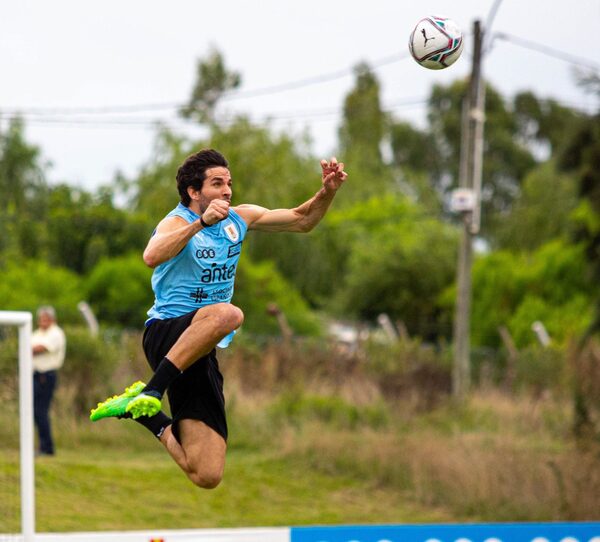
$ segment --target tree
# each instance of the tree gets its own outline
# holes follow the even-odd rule
[[[58,185],[51,189],[48,198],[48,215],[46,223],[48,239],[48,259],[53,265],[64,266],[80,274],[87,272],[104,257],[118,256],[132,250],[142,251],[151,232],[151,227],[143,216],[116,208],[111,200],[91,194],[84,190],[64,185]]]
[[[146,313],[152,304],[153,298],[151,283],[152,270],[145,265],[139,252],[137,252],[113,258],[101,260],[93,269],[84,284],[88,301],[95,310],[99,319],[110,324],[133,328],[139,328],[146,318]]]
[[[81,280],[75,273],[64,268],[52,267],[45,262],[40,260],[9,261],[2,269],[2,279],[0,283],[0,297],[2,310],[17,310],[34,312],[40,305],[49,304],[55,307],[62,323],[81,323],[82,321],[77,309],[77,305],[84,297]]]
[[[379,96],[380,88],[378,80],[366,63],[361,63],[355,69],[356,85],[344,99],[342,124],[339,130],[340,151],[348,170],[359,182],[349,185],[342,196],[343,201],[357,201],[393,188],[393,177],[390,169],[385,166],[382,156],[381,147],[388,132],[388,116],[382,109]]]
[[[572,214],[578,203],[576,183],[572,175],[556,171],[555,160],[550,160],[534,169],[525,177],[521,191],[508,215],[496,225],[498,247],[510,250],[519,250],[530,251],[534,250],[550,240],[564,236],[574,229]]]
[[[230,71],[226,68],[223,57],[219,51],[213,49],[205,60],[198,60],[196,74],[196,81],[188,104],[181,109],[180,114],[185,118],[193,119],[202,124],[206,123],[212,126],[215,122],[215,109],[220,98],[229,90],[239,87],[241,83],[241,77],[239,73]]]
[[[343,285],[338,290],[338,302],[342,313],[374,321],[380,313],[386,313],[394,320],[402,320],[411,333],[430,339],[446,335],[449,330],[439,300],[440,294],[449,287],[454,279],[455,256],[457,245],[457,230],[427,215],[420,206],[410,203],[407,198],[390,196],[376,198],[357,204],[352,208],[334,213],[327,219],[341,225],[337,232],[340,242],[339,249],[346,253],[345,261],[338,262],[337,279]]]
[[[380,146],[385,133],[386,123],[386,117],[381,107],[379,95],[380,87],[377,79],[366,63],[361,63],[355,67],[356,82],[355,87],[344,99],[344,116],[342,125],[339,131],[341,151],[345,154],[350,154],[354,151],[360,154],[360,161],[368,167],[380,168],[382,164]]]
[[[143,166],[137,177],[127,182],[132,191],[130,202],[131,207],[137,212],[147,217],[150,225],[154,227],[166,214],[176,206],[179,200],[176,185],[176,175],[178,168],[189,154],[199,147],[208,146],[208,142],[193,142],[186,138],[176,134],[165,128],[161,128],[157,134],[154,143],[154,148],[149,162]]]
[[[7,130],[0,134],[0,255],[4,254],[7,259],[17,258],[23,255],[27,257],[36,257],[40,252],[40,235],[43,236],[43,230],[39,227],[40,219],[43,215],[47,188],[40,156],[40,150],[24,140],[24,126],[22,120],[14,119],[9,122]],[[30,205],[35,201],[35,206]]]
[[[305,301],[297,290],[276,268],[272,262],[264,261],[255,263],[246,255],[241,258],[237,272],[236,287],[233,302],[241,307],[246,315],[243,330],[259,334],[272,334],[279,335],[281,331],[275,318],[267,315],[269,307],[274,304],[280,309],[285,316],[293,332],[302,335],[321,335],[320,321],[310,309]]]
[[[0,134],[0,211],[4,213],[11,213],[22,212],[28,208],[28,203],[35,194],[36,190],[45,189],[46,185],[40,160],[40,152],[38,148],[27,143],[24,138],[24,125],[22,120],[14,119],[9,122],[7,131]]]
[[[500,346],[499,326],[507,326],[520,347],[537,342],[531,327],[535,320],[541,320],[558,344],[576,336],[589,322],[593,287],[586,276],[583,245],[574,245],[563,239],[554,239],[530,253],[514,253],[507,251],[498,251],[479,257],[474,264],[473,273],[472,330],[471,338],[474,345],[496,347]]]
[[[559,104],[556,100],[550,99],[544,100],[537,97],[531,92],[523,92],[516,95],[513,101],[515,115],[521,140],[533,149],[536,143],[543,146],[548,146],[550,156],[559,150],[565,140],[565,136],[574,126],[579,116],[574,110]]]
[[[577,240],[583,242],[586,248],[586,254],[592,274],[592,281],[596,284],[600,284],[600,114],[582,119],[574,136],[564,148],[559,160],[559,167],[566,171],[572,172],[579,179],[579,195],[583,198],[576,214],[578,226],[575,236]],[[600,296],[596,295],[596,317],[588,332],[589,335],[600,332]]]
[[[439,174],[439,163],[437,159],[437,154],[436,142],[427,130],[420,130],[407,122],[398,120],[393,122],[390,127],[390,136],[393,160],[393,163],[400,168],[421,172],[427,172],[433,177]]]
[[[485,236],[490,237],[493,233],[490,227],[490,218],[507,213],[511,209],[514,199],[519,193],[522,179],[535,165],[535,159],[526,144],[519,137],[519,126],[510,106],[493,87],[487,84],[485,111],[486,118],[483,171],[482,204],[482,230]],[[435,84],[429,100],[428,118],[430,123],[431,136],[436,142],[440,162],[439,177],[434,180],[434,187],[444,196],[458,185],[460,157],[463,100],[466,93],[466,82],[458,81],[447,87]]]

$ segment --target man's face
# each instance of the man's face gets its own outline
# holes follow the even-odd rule
[[[231,175],[228,169],[224,167],[219,166],[206,169],[205,179],[200,192],[199,205],[202,214],[213,199],[220,199],[231,202],[232,192],[232,182]]]
[[[41,313],[38,318],[38,324],[39,328],[44,329],[44,330],[48,328],[52,325],[53,321],[52,317],[46,313]]]

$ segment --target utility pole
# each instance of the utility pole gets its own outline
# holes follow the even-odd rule
[[[484,98],[481,71],[481,65],[483,34],[480,22],[476,20],[473,26],[473,51],[472,68],[467,95],[463,105],[461,150],[459,179],[460,193],[469,201],[461,209],[463,225],[459,249],[457,275],[457,292],[454,327],[453,395],[461,401],[464,399],[470,387],[470,321],[471,299],[471,272],[473,252],[473,236],[479,231],[480,213],[480,198],[483,140]]]

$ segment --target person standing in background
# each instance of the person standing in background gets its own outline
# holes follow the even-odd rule
[[[34,404],[34,419],[39,439],[38,455],[50,456],[54,455],[55,451],[51,428],[49,412],[57,381],[57,372],[63,366],[66,350],[66,340],[64,331],[57,325],[55,309],[50,306],[42,306],[37,311],[37,319],[38,327],[32,335]]]

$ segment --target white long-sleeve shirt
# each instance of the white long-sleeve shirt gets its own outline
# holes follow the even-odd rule
[[[66,339],[63,330],[56,324],[52,324],[46,330],[36,329],[32,335],[32,347],[41,346],[45,347],[47,351],[37,354],[33,356],[33,367],[35,371],[42,372],[59,369],[63,365],[66,351]]]

